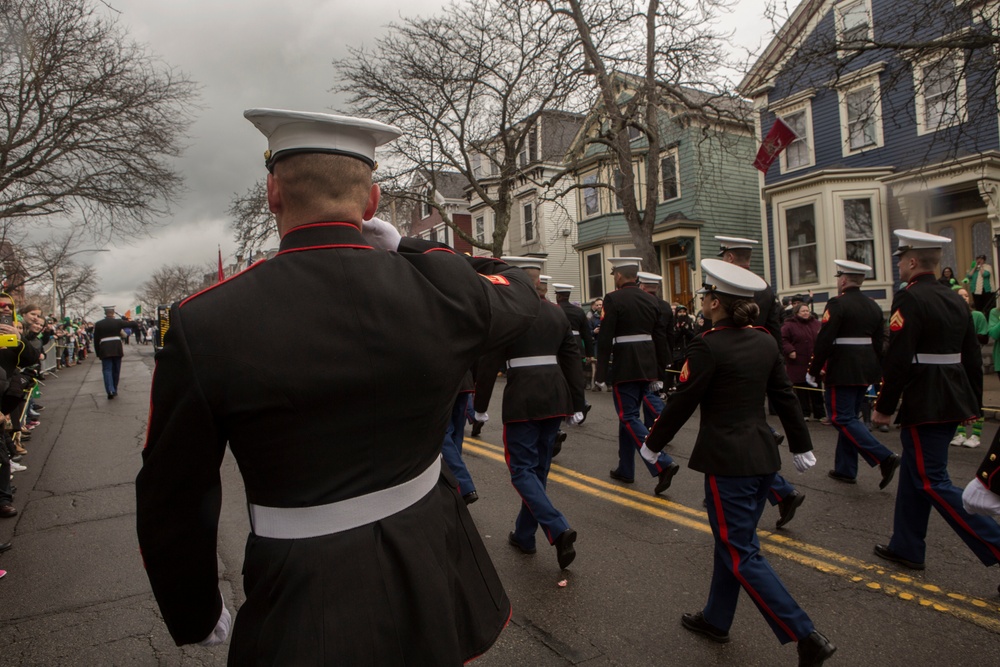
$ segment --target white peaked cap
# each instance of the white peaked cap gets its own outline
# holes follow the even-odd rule
[[[704,274],[703,287],[696,292],[702,294],[714,292],[740,297],[752,297],[755,292],[765,289],[766,285],[764,280],[750,271],[722,260],[714,259],[702,259],[700,265]]]
[[[758,241],[746,238],[725,236],[716,235],[714,238],[720,242],[720,250],[718,254],[721,258],[726,251],[736,249],[752,249],[758,245]]]
[[[116,309],[116,306],[114,305],[110,305],[106,306],[102,306],[102,309],[106,311],[111,310],[113,310],[112,311]]]
[[[549,284],[551,280],[551,276],[542,274],[539,277],[540,282],[544,284]]]
[[[375,148],[399,137],[403,133],[398,128],[372,120],[331,114],[273,109],[249,109],[244,112],[244,117],[255,125],[268,139],[268,149],[264,157],[269,171],[276,160],[283,156],[301,153],[327,153],[351,156],[366,162],[372,169],[376,167]]]
[[[835,259],[834,262],[838,268],[838,274],[855,274],[864,275],[872,270],[870,266],[862,263],[848,260]]]
[[[635,257],[612,257],[607,260],[612,266],[612,270],[632,266],[639,267],[641,264],[641,258]]]
[[[571,292],[575,286],[568,284],[555,283],[552,285],[556,293],[567,293]]]
[[[662,281],[662,276],[653,273],[640,271],[637,275],[638,279],[640,283],[655,284],[660,284]]]
[[[899,256],[910,250],[925,249],[939,249],[952,242],[949,238],[920,231],[908,229],[893,230],[899,241],[898,249],[892,255]]]
[[[500,259],[509,265],[518,267],[524,269],[535,269],[540,271],[543,267],[545,260],[542,258],[537,257],[515,256],[504,256]]]

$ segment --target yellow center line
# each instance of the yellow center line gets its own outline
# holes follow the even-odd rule
[[[768,531],[757,530],[765,551],[823,573],[837,576],[871,590],[942,612],[1000,634],[1000,606],[992,602],[958,593],[947,593],[937,586],[884,568],[878,565]],[[671,501],[600,480],[557,464],[552,464],[548,479],[588,495],[705,533],[712,533],[705,512]],[[477,439],[465,438],[466,448],[477,455],[506,464],[502,447]]]

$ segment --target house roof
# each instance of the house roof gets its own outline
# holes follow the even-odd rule
[[[785,60],[790,51],[796,49],[812,24],[814,19],[825,14],[826,6],[830,4],[830,0],[802,0],[765,49],[763,53],[737,87],[739,93],[747,97],[753,97],[755,91],[765,85],[774,69]]]

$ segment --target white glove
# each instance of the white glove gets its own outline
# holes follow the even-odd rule
[[[198,643],[199,646],[211,647],[221,644],[226,640],[231,626],[231,615],[223,600],[222,611],[216,626],[206,639]]]
[[[817,387],[818,385],[814,376],[813,376],[807,372],[805,378],[807,384],[813,387]]]
[[[384,250],[393,251],[397,251],[401,238],[400,233],[392,224],[376,217],[370,219],[362,222],[362,235],[365,240],[373,246]]]
[[[488,422],[490,416],[486,413],[475,412],[474,417],[475,421],[482,423]]]
[[[815,455],[811,450],[807,452],[798,454],[794,454],[793,458],[794,466],[799,473],[803,473],[815,465],[817,461]]]
[[[648,389],[654,393],[658,393],[662,391],[663,387],[663,381],[655,381],[650,383]]]
[[[641,457],[647,462],[651,464],[655,464],[657,462],[659,454],[651,450],[650,450],[644,442],[639,452]]]
[[[966,487],[962,495],[963,506],[968,513],[972,514],[979,514],[1000,516],[1000,496],[986,488],[978,479],[973,478]]]
[[[607,387],[606,383],[602,382],[598,382],[594,385],[598,388],[603,391],[607,391]]]
[[[584,412],[576,412],[570,417],[569,422],[573,425],[577,425],[581,423],[584,419]]]

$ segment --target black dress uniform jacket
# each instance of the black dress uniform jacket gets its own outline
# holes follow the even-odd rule
[[[94,328],[94,342],[98,358],[122,357],[124,353],[121,332],[127,328],[135,330],[139,325],[132,321],[107,317],[95,323]]]
[[[781,466],[779,449],[767,425],[762,398],[766,394],[779,416],[788,438],[789,450],[795,454],[813,450],[810,435],[802,415],[800,404],[785,370],[783,357],[777,345],[765,329],[753,327],[735,327],[732,320],[726,319],[691,341],[676,391],[669,395],[666,407],[648,435],[645,445],[658,453],[669,443],[700,405],[700,428],[688,466],[702,473],[726,476],[756,476],[777,472]]]
[[[993,440],[990,448],[980,466],[977,472],[977,477],[982,484],[988,489],[994,493],[1000,495],[1000,458],[1000,430],[998,430]]]
[[[782,344],[782,321],[781,317],[782,309],[773,289],[769,284],[764,289],[754,293],[753,299],[759,308],[759,314],[753,326],[762,327],[768,331],[775,340],[780,351]]]
[[[573,304],[568,301],[560,301],[557,305],[561,308],[569,321],[572,329],[583,354],[587,357],[594,357],[594,344],[593,335],[585,313],[582,308]]]
[[[928,423],[959,422],[978,416],[981,411],[983,383],[981,353],[969,308],[957,293],[941,284],[931,272],[914,277],[906,287],[896,293],[893,300],[888,351],[885,355],[881,388],[875,406],[876,410],[886,415],[894,413],[902,396],[902,401],[896,421],[904,426]],[[919,355],[924,354],[961,354],[961,363],[947,364],[919,363]]]
[[[526,331],[538,311],[538,296],[523,271],[494,260],[460,256],[442,246],[404,239],[397,253],[371,249],[355,224],[316,223],[295,228],[282,238],[279,254],[171,308],[171,326],[156,360],[147,441],[136,485],[138,537],[149,579],[169,631],[178,644],[200,642],[212,631],[220,615],[216,547],[221,491],[219,469],[227,442],[241,470],[248,503],[283,508],[318,506],[382,490],[413,479],[437,459],[458,386],[477,357]],[[229,659],[230,665],[457,665],[489,648],[510,616],[510,604],[452,477],[444,468],[439,484],[417,503],[383,520],[343,532],[306,539],[272,539],[249,534],[244,565],[246,600],[236,618]],[[294,340],[289,339],[288,319],[296,321]]]
[[[614,383],[664,380],[666,367],[670,360],[668,354],[667,332],[663,324],[657,298],[645,292],[636,285],[627,285],[606,295],[598,340],[598,351],[595,381],[600,383],[610,381]],[[614,339],[633,335],[648,335],[652,337],[652,341],[614,343]],[[612,352],[614,357],[613,368],[609,379],[608,367]]]
[[[821,328],[817,336],[809,373],[817,378],[826,365],[825,382],[829,385],[861,385],[866,386],[878,383],[881,376],[880,359],[883,347],[884,327],[884,317],[880,307],[871,299],[862,294],[859,287],[848,287],[841,296],[830,299],[824,312]],[[836,344],[837,338],[867,338],[871,340],[871,345]]]
[[[507,369],[501,420],[505,423],[544,419],[559,416],[565,417],[585,409],[585,392],[579,344],[570,329],[570,324],[561,310],[550,302],[542,300],[537,318],[530,328],[513,342],[482,360],[479,367],[474,403],[476,412],[487,412],[498,373],[510,359],[544,356],[557,356],[558,365],[517,366]]]

